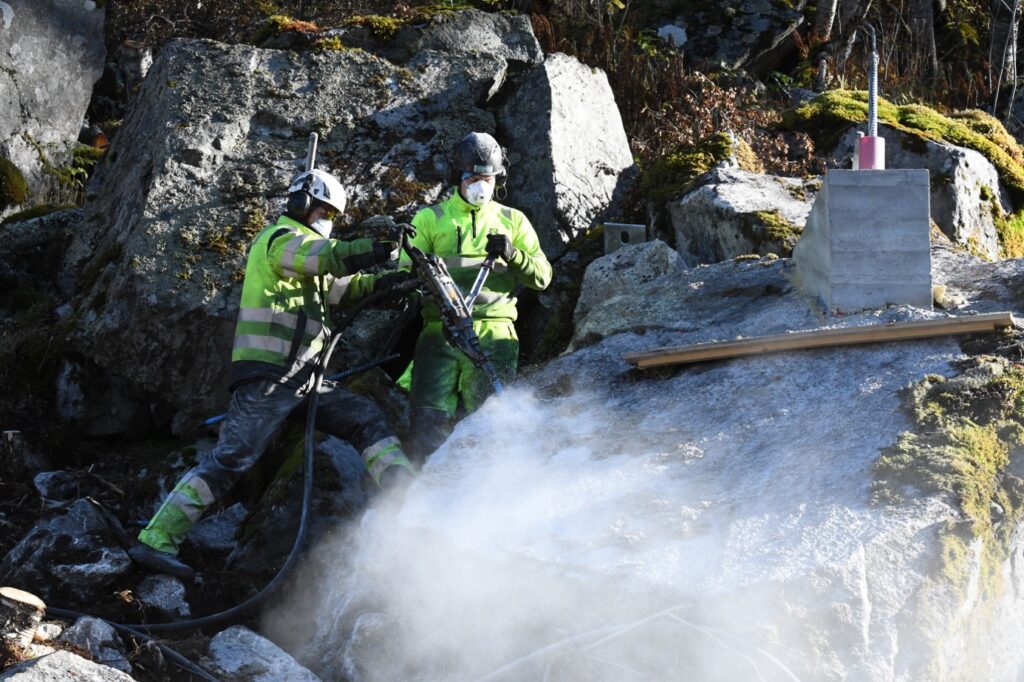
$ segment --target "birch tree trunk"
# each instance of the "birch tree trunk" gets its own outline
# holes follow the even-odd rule
[[[989,79],[993,97],[993,112],[999,112],[1005,108],[1001,100],[1005,99],[1007,109],[1015,94],[1017,71],[1018,24],[1020,18],[1021,0],[991,0],[990,9],[990,39],[989,56],[990,70]]]

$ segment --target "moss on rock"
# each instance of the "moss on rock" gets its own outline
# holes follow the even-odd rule
[[[980,111],[967,111],[947,116],[927,106],[912,104],[898,106],[880,98],[878,108],[879,121],[922,142],[926,140],[941,141],[972,149],[982,154],[994,165],[1016,204],[1024,204],[1024,152],[998,120]],[[867,118],[867,93],[863,91],[836,90],[824,93],[811,101],[784,114],[782,125],[788,129],[808,132],[819,149],[832,149],[851,125],[865,122]]]
[[[720,132],[709,136],[694,144],[681,146],[674,152],[660,158],[643,171],[640,180],[640,192],[651,201],[659,205],[680,196],[693,187],[696,180],[722,161],[735,158],[741,168],[760,173],[764,168],[747,142],[726,132]]]
[[[0,210],[25,203],[28,199],[28,188],[24,176],[14,163],[5,157],[0,157]]]
[[[981,590],[985,597],[995,596],[1002,588],[1001,565],[1008,555],[1013,533],[1024,512],[1024,482],[1008,472],[1011,451],[1024,443],[1024,366],[998,357],[972,358],[965,372],[952,380],[930,374],[906,390],[907,403],[914,420],[914,431],[901,433],[896,444],[884,449],[874,465],[874,494],[877,502],[892,503],[901,501],[909,488],[927,494],[948,495],[962,514],[963,523],[948,524],[939,530],[943,574],[955,590],[966,591],[971,544],[982,542]]]

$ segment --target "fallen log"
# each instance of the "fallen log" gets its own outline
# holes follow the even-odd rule
[[[830,329],[812,330],[726,341],[709,342],[627,354],[623,356],[625,360],[641,369],[668,365],[693,363],[793,350],[909,340],[941,336],[990,332],[1015,325],[1013,317],[1009,311],[960,317]]]

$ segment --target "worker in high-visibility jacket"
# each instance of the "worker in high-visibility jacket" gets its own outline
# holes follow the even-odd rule
[[[360,239],[345,241],[330,238],[334,217],[345,210],[346,195],[343,186],[327,172],[312,170],[300,174],[290,187],[286,213],[256,236],[249,251],[235,333],[230,374],[231,402],[216,445],[180,480],[141,533],[130,554],[137,563],[187,580],[195,572],[177,557],[179,545],[208,508],[225,493],[260,458],[277,427],[305,403],[330,328],[329,306],[350,303],[410,275],[406,273],[368,274],[360,271],[396,258],[402,232],[412,234],[411,226],[397,226],[385,240]],[[372,401],[325,380],[320,393],[315,427],[350,443],[360,452],[372,479],[383,487],[412,475],[412,468],[382,410]]]
[[[534,290],[546,289],[552,278],[552,268],[527,217],[520,211],[492,200],[496,185],[507,174],[505,152],[490,134],[474,132],[465,136],[454,146],[451,156],[454,186],[448,199],[418,211],[412,221],[417,233],[411,243],[425,252],[442,256],[452,277],[464,294],[469,292],[487,255],[497,255],[496,266],[473,305],[474,329],[502,381],[511,381],[517,368],[519,344],[514,325],[517,315],[515,288],[518,282]],[[459,409],[468,413],[476,409],[493,389],[485,373],[473,365],[469,358],[445,340],[436,303],[427,298],[422,311],[424,325],[415,348],[411,377],[411,452],[421,460],[433,452],[448,436]],[[402,265],[410,263],[408,255],[403,252]]]

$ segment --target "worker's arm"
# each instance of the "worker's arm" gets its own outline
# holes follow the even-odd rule
[[[373,239],[359,239],[348,241],[330,239],[308,234],[296,229],[289,229],[272,241],[268,248],[268,261],[271,267],[279,276],[290,277],[309,277],[328,274],[340,277],[352,275],[361,270],[380,262],[381,254],[375,252]]]
[[[541,248],[538,237],[529,221],[523,213],[516,211],[513,215],[513,242],[516,252],[508,263],[509,268],[524,285],[534,290],[543,290],[550,284],[552,277],[552,267]]]
[[[329,304],[345,306],[356,302],[373,293],[376,282],[381,276],[369,273],[356,273],[356,274],[339,277],[328,276],[328,289],[327,296]]]

